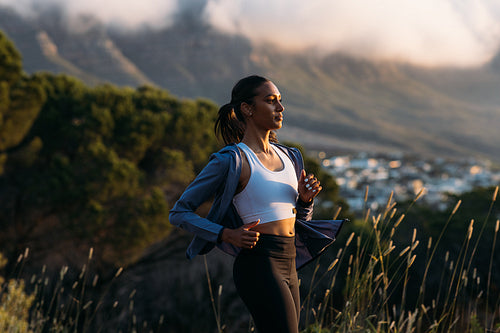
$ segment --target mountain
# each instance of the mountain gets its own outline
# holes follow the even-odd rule
[[[231,87],[237,79],[248,74],[257,73],[271,78],[281,90],[285,104],[285,127],[277,133],[281,140],[300,142],[308,148],[336,151],[344,150],[389,152],[400,151],[424,155],[465,158],[474,157],[486,158],[500,162],[497,145],[500,140],[500,54],[483,67],[465,69],[449,68],[423,68],[402,63],[376,62],[339,54],[320,56],[313,52],[293,53],[282,51],[271,45],[255,45],[242,36],[224,34],[203,23],[196,12],[188,11],[180,15],[174,25],[163,29],[146,28],[130,31],[107,28],[91,16],[82,16],[71,22],[55,7],[40,13],[36,18],[26,18],[7,8],[0,6],[0,27],[16,45],[24,57],[24,68],[30,73],[42,70],[73,75],[90,84],[109,83],[134,86],[146,84],[160,86],[181,97],[207,97],[221,104],[229,100]]]

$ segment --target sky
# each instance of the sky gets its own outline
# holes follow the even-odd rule
[[[195,4],[206,3],[200,19],[227,33],[244,35],[255,43],[267,42],[274,46],[294,51],[300,51],[312,49],[320,53],[340,52],[377,60],[397,60],[425,66],[457,66],[461,67],[478,66],[488,62],[500,49],[500,0],[265,0],[47,0],[0,0],[0,4],[12,6],[25,15],[34,15],[40,8],[56,5],[61,6],[68,15],[68,22],[73,22],[72,17],[81,14],[92,14],[104,23],[129,29],[133,29],[146,25],[162,28],[169,27],[178,13]]]

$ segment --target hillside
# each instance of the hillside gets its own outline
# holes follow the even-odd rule
[[[202,23],[194,16],[185,16],[168,29],[127,32],[108,29],[91,17],[82,17],[68,28],[63,15],[55,9],[43,13],[36,19],[25,19],[9,9],[0,7],[0,27],[16,45],[24,56],[24,69],[30,73],[41,70],[71,74],[90,84],[102,82],[134,86],[146,84],[160,86],[181,97],[207,97],[221,104],[229,98],[229,92],[236,79],[249,73],[259,73],[276,81],[284,97],[286,109],[285,128],[279,132],[280,139],[297,141],[310,148],[332,150],[349,150],[404,151],[420,154],[459,157],[484,157],[500,162],[496,144],[500,139],[500,98],[497,93],[500,89],[500,56],[481,69],[429,69],[394,63],[377,63],[338,54],[321,57],[310,54],[292,54],[280,51],[271,45],[257,46],[242,37],[223,34]]]

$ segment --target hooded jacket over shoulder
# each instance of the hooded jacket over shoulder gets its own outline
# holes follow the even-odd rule
[[[187,257],[191,259],[200,254],[206,254],[216,246],[225,252],[235,256],[241,249],[225,242],[217,243],[218,236],[223,228],[238,228],[244,224],[233,206],[232,200],[236,192],[241,172],[242,164],[241,154],[236,144],[231,144],[211,155],[209,162],[190,185],[185,190],[170,212],[169,221],[174,225],[190,232],[195,235],[186,252]],[[296,205],[297,214],[295,227],[296,231],[296,247],[297,251],[296,262],[297,269],[316,257],[329,245],[333,242],[342,225],[345,220],[311,220],[313,209],[313,203],[304,203],[299,199]],[[294,166],[298,180],[303,167],[303,160],[300,152],[296,149],[272,143],[290,157]],[[205,219],[194,212],[202,203],[214,198],[213,204]]]

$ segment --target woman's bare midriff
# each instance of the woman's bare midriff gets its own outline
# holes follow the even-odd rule
[[[295,217],[290,218],[259,224],[250,230],[257,231],[262,234],[268,234],[282,236],[294,236],[295,232]]]

